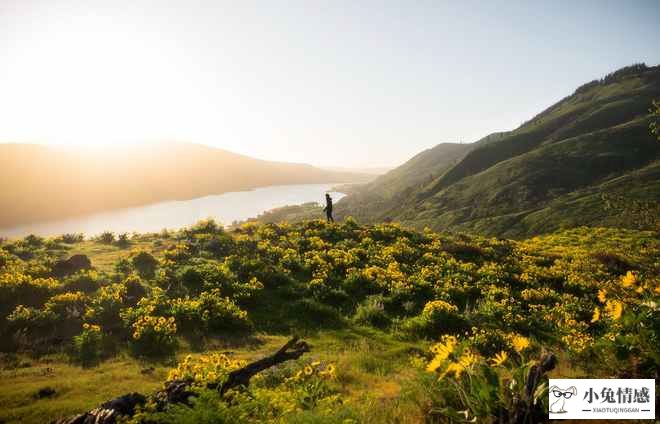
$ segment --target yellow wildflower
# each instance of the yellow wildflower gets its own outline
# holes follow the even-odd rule
[[[492,358],[491,361],[494,366],[499,366],[503,364],[508,359],[508,355],[506,351],[501,351]]]
[[[617,321],[621,317],[623,309],[623,305],[620,301],[616,300],[610,300],[606,302],[605,310],[606,314],[613,320]]]
[[[591,321],[591,323],[595,323],[595,322],[599,321],[600,317],[600,309],[599,307],[595,307]]]
[[[607,290],[603,289],[600,289],[598,292],[598,299],[601,303],[605,303],[606,299]]]
[[[515,335],[513,338],[512,343],[514,350],[519,353],[530,346],[530,342],[529,339],[523,336],[519,335]]]
[[[636,282],[636,278],[635,274],[631,271],[628,271],[625,276],[624,275],[621,279],[622,286],[626,288],[633,286]]]

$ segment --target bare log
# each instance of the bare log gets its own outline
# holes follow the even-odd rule
[[[220,388],[220,393],[224,395],[230,389],[240,386],[248,386],[251,378],[258,373],[266,369],[287,361],[297,359],[310,350],[308,344],[304,341],[299,341],[299,337],[295,336],[274,354],[251,363],[230,373],[228,378]]]

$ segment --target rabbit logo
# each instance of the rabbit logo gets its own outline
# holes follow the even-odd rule
[[[566,400],[571,398],[573,396],[577,395],[577,389],[574,385],[566,389],[562,389],[557,386],[553,385],[549,390],[555,399],[555,401],[550,404],[549,411],[551,413],[565,413],[567,412],[564,408]]]

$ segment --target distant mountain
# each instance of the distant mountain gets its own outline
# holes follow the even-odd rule
[[[448,229],[511,237],[521,237],[567,227],[592,224],[627,227],[655,227],[660,219],[660,143],[649,134],[649,109],[653,99],[660,99],[660,66],[652,67],[639,64],[618,70],[602,79],[588,83],[513,131],[493,134],[470,145],[441,144],[421,153],[406,163],[366,185],[355,188],[351,194],[339,202],[336,209],[339,216],[352,215],[361,220],[371,222],[393,219],[419,228]]]
[[[246,190],[262,186],[286,184],[364,182],[374,177],[360,174],[322,170],[309,165],[264,161],[202,145],[182,143],[160,143],[100,152],[67,150],[31,144],[0,144],[0,228],[42,220],[60,218],[93,212],[141,205],[168,200],[180,200],[232,191]]]
[[[346,172],[363,174],[374,175],[382,175],[395,168],[393,167],[359,167],[355,168],[347,167],[321,167],[321,169],[337,172]]]

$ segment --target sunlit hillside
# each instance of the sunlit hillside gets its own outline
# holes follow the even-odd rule
[[[322,170],[308,165],[259,160],[211,147],[186,143],[157,143],[138,146],[99,150],[75,150],[25,144],[0,144],[0,228],[42,220],[75,216],[81,214],[147,204],[167,200],[181,200],[231,191],[247,190],[257,187],[286,184],[353,182],[365,181],[374,177],[367,175]]]
[[[655,120],[649,115],[653,100],[660,97],[660,66],[650,67],[640,64],[623,68],[600,79],[584,84],[573,93],[540,113],[513,131],[495,134],[468,145],[441,144],[418,155],[402,166],[357,189],[340,203],[338,211],[341,216],[351,215],[369,223],[392,219],[420,228],[448,229],[511,237],[522,237],[582,225],[620,226],[626,228],[656,228],[660,211],[660,145],[649,131],[649,125]]]

